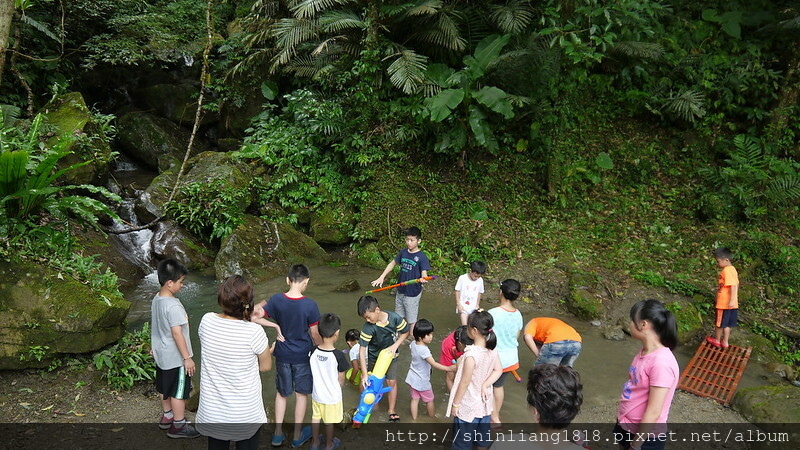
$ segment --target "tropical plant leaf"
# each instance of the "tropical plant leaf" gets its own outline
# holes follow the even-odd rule
[[[694,122],[696,119],[701,118],[706,114],[703,105],[705,97],[702,93],[691,89],[682,90],[679,94],[669,97],[665,102],[664,107],[669,111],[673,113],[683,120]]]
[[[602,152],[597,155],[595,159],[595,163],[600,169],[604,170],[608,170],[613,169],[614,165],[613,161],[609,154],[605,152]]]
[[[424,100],[424,104],[430,114],[431,120],[435,122],[440,122],[449,116],[453,110],[463,101],[465,93],[460,89],[447,89],[442,91],[434,97],[429,97]]]
[[[416,3],[408,7],[405,11],[405,15],[409,16],[432,15],[439,13],[443,6],[443,2],[440,0],[418,0]]]
[[[499,148],[495,137],[488,122],[486,114],[479,107],[471,106],[468,122],[477,142],[482,146],[493,152]]]
[[[504,4],[492,5],[490,7],[491,12],[489,16],[490,21],[496,25],[503,33],[510,34],[518,34],[524,30],[532,21],[534,17],[529,1],[521,0],[513,0]]]
[[[303,0],[296,3],[291,9],[294,16],[300,19],[308,19],[316,16],[319,12],[331,9],[335,7],[344,6],[353,1],[351,0]]]
[[[615,43],[613,50],[614,51],[623,55],[633,57],[655,60],[661,59],[665,53],[665,49],[660,44],[655,43],[632,41],[620,41]]]
[[[441,153],[446,153],[451,149],[461,150],[467,145],[468,137],[466,130],[459,126],[457,127],[453,127],[440,135],[439,139],[435,145],[434,150]]]
[[[22,189],[27,183],[27,173],[26,166],[30,155],[24,151],[8,151],[0,153],[0,197],[4,198]]]
[[[492,35],[485,38],[479,42],[474,53],[474,58],[479,67],[480,67],[485,71],[499,56],[502,50],[508,43],[510,39],[510,35]]]
[[[435,22],[421,31],[411,35],[410,39],[440,47],[454,51],[463,51],[467,45],[467,41],[462,37],[457,24],[448,14],[440,13],[435,16]]]
[[[55,41],[60,43],[61,39],[55,34],[51,31],[47,25],[34,19],[28,15],[22,14],[20,17],[20,22],[30,26],[46,36],[51,39]]]
[[[330,33],[340,33],[346,30],[356,30],[360,31],[367,28],[367,23],[358,15],[350,11],[335,10],[327,12],[319,17],[319,25],[322,31]]]
[[[455,73],[454,69],[444,64],[438,63],[427,65],[426,75],[428,80],[432,81],[432,82],[441,87],[449,87],[448,82],[451,76]]]
[[[403,50],[390,65],[387,70],[391,81],[394,86],[400,88],[405,94],[411,94],[417,91],[423,83],[425,76],[427,57],[414,52],[413,50]]]
[[[505,119],[510,119],[514,117],[514,113],[513,108],[508,100],[505,92],[497,87],[491,86],[485,86],[473,94],[473,97],[481,104],[495,112],[503,115]]]
[[[20,118],[22,110],[18,107],[13,105],[5,104],[0,104],[0,128],[7,128],[11,126],[13,122],[14,122]]]
[[[767,186],[767,196],[772,202],[785,206],[800,201],[800,177],[796,174],[788,174],[775,179]]]

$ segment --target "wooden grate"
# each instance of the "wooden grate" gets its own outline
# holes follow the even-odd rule
[[[696,395],[713,399],[724,405],[729,405],[732,399],[751,354],[752,347],[745,348],[732,346],[725,349],[714,346],[704,340],[683,372],[682,372],[678,388],[685,391]]]

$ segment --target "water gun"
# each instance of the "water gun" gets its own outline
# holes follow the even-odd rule
[[[358,428],[363,423],[368,423],[370,417],[374,406],[378,404],[384,394],[392,391],[391,387],[384,387],[385,375],[391,363],[395,356],[391,351],[384,349],[380,353],[372,372],[369,373],[368,381],[368,385],[361,394],[359,404],[353,417],[353,427]]]
[[[437,276],[428,276],[410,280],[374,290],[366,291],[365,294],[370,294],[390,289],[397,287],[409,285],[419,283],[423,280],[429,281],[437,278]]]
[[[522,378],[521,377],[517,372],[516,370],[512,370],[511,373],[514,377],[517,383],[521,383],[522,382]]]

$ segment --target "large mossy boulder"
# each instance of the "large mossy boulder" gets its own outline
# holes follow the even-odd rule
[[[214,264],[217,280],[235,274],[241,274],[251,282],[259,282],[285,275],[291,264],[302,263],[309,265],[317,265],[326,258],[325,251],[310,237],[294,229],[289,225],[272,222],[253,216],[246,215],[242,224],[223,240]]]
[[[109,268],[118,276],[120,289],[125,290],[134,287],[146,274],[143,268],[124,256],[130,252],[119,240],[94,229],[88,228],[73,231],[78,242],[83,248],[83,253],[87,255],[93,255],[96,260],[102,263]]]
[[[703,314],[695,303],[690,301],[675,301],[665,305],[666,309],[672,311],[676,319],[678,330],[678,336],[679,342],[683,343],[692,342],[698,334],[702,333],[704,327],[702,319]]]
[[[310,232],[315,241],[321,244],[334,244],[339,245],[348,243],[355,224],[354,218],[355,214],[353,210],[342,205],[323,205],[314,212],[311,218],[310,227]]]
[[[42,122],[48,132],[55,133],[47,141],[48,146],[53,146],[62,139],[72,139],[72,143],[66,149],[73,152],[59,162],[59,168],[64,168],[88,161],[89,163],[66,173],[60,181],[66,184],[90,184],[106,177],[108,173],[108,165],[111,160],[111,149],[101,127],[94,119],[86,104],[82,95],[78,92],[71,92],[55,97],[40,111],[43,118]]]
[[[800,448],[800,429],[797,425],[800,421],[800,388],[786,384],[780,385],[762,386],[740,389],[733,398],[732,406],[750,422],[757,425],[766,432],[788,432],[788,442],[780,442],[777,446],[769,448]]]
[[[388,259],[383,256],[379,249],[378,245],[375,243],[367,243],[362,248],[357,251],[356,260],[358,265],[378,270],[384,269],[388,263]]]
[[[596,277],[592,274],[587,273],[580,270],[574,270],[568,273],[569,293],[565,301],[565,305],[569,312],[583,320],[589,321],[601,318],[604,314],[604,309],[602,300],[593,294],[590,288],[596,281]]]
[[[164,215],[164,206],[169,198],[177,177],[177,170],[173,171],[166,171],[155,177],[150,184],[140,195],[135,204],[135,212],[140,220],[146,223]]]
[[[140,89],[136,92],[138,101],[142,102],[147,110],[151,110],[177,124],[189,126],[194,123],[197,106],[197,99],[199,92],[198,87],[190,84],[158,84]],[[205,110],[201,117],[200,125],[207,125],[219,120],[217,115]]]
[[[97,350],[119,339],[124,333],[124,322],[131,304],[118,295],[99,294],[86,285],[75,280],[69,274],[57,272],[44,266],[30,263],[12,264],[0,260],[0,369],[17,369],[46,366],[49,360],[61,353],[84,353]]]
[[[160,259],[173,258],[185,265],[191,271],[203,269],[211,266],[214,262],[215,253],[206,244],[182,227],[170,221],[163,221],[156,224],[151,242],[153,254]]]
[[[117,140],[125,153],[153,169],[159,170],[159,159],[176,159],[182,161],[188,144],[189,132],[181,128],[170,120],[143,112],[132,112],[119,117],[117,125],[118,133]],[[192,150],[196,154],[201,150]],[[196,144],[193,149],[199,149]]]

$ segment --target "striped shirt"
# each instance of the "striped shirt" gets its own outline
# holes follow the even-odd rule
[[[261,379],[258,367],[257,355],[267,350],[268,340],[265,332],[260,325],[242,320],[233,320],[220,317],[215,313],[206,313],[201,321],[198,330],[201,348],[199,408],[196,417],[196,428],[201,434],[223,440],[242,440],[250,438],[267,420],[263,403]]]
[[[383,311],[387,313],[387,322],[374,324],[367,322],[363,325],[359,340],[360,345],[367,348],[368,358],[368,363],[377,361],[380,351],[389,347],[396,342],[398,334],[408,332],[409,326],[403,317],[392,311]]]

